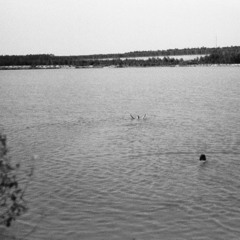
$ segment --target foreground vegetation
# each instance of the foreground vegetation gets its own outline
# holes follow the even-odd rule
[[[4,225],[8,227],[12,224],[12,222],[24,213],[27,209],[26,203],[24,199],[24,195],[27,187],[27,183],[23,188],[20,185],[17,175],[20,166],[19,164],[13,165],[10,160],[10,157],[8,156],[8,152],[6,140],[6,136],[0,133],[0,225]],[[27,176],[29,178],[32,173]]]
[[[105,67],[109,66],[124,67],[136,67],[159,66],[174,66],[178,65],[182,66],[204,64],[240,64],[240,47],[234,46],[235,47],[211,48],[202,48],[180,49],[175,49],[152,51],[140,51],[121,54],[84,55],[76,56],[55,56],[51,54],[15,56],[0,56],[0,66],[2,69],[7,68],[10,66],[27,66],[30,68],[36,68],[45,66],[47,68],[52,68],[49,66],[62,67],[60,66],[86,67]],[[197,55],[206,55],[192,60],[187,60],[172,58],[173,55]],[[139,57],[150,57],[145,59],[139,59]]]

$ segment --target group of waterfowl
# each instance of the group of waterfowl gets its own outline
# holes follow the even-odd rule
[[[130,115],[132,120],[137,119],[138,120],[142,119],[146,119],[146,115],[145,113],[143,117],[142,117],[139,115],[138,114],[135,118],[131,113]]]
[[[146,114],[145,114],[141,117],[140,115],[132,116],[134,115],[130,114],[132,120],[138,119],[136,120],[145,119],[146,119]],[[201,154],[199,160],[203,162],[207,161],[206,160],[206,155],[205,154]]]

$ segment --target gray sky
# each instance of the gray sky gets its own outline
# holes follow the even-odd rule
[[[0,55],[51,53],[57,55],[77,55],[107,53],[120,53],[138,50],[157,50],[173,48],[210,47],[216,47],[216,35],[218,46],[227,46],[240,45],[240,0],[0,0]]]

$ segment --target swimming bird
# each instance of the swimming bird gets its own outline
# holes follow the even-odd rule
[[[202,161],[206,161],[206,157],[205,154],[201,154],[199,160]]]
[[[134,117],[133,117],[130,113],[131,118],[134,119],[136,118]]]

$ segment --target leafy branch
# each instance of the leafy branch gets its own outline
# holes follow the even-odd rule
[[[6,135],[0,134],[0,225],[4,225],[10,227],[13,221],[17,219],[20,216],[27,211],[27,204],[24,198],[24,195],[29,183],[28,180],[24,187],[21,187],[17,178],[17,173],[20,167],[19,163],[14,166],[11,163],[9,156],[8,157],[7,140]],[[27,176],[29,179],[33,174],[33,167],[30,172]]]

